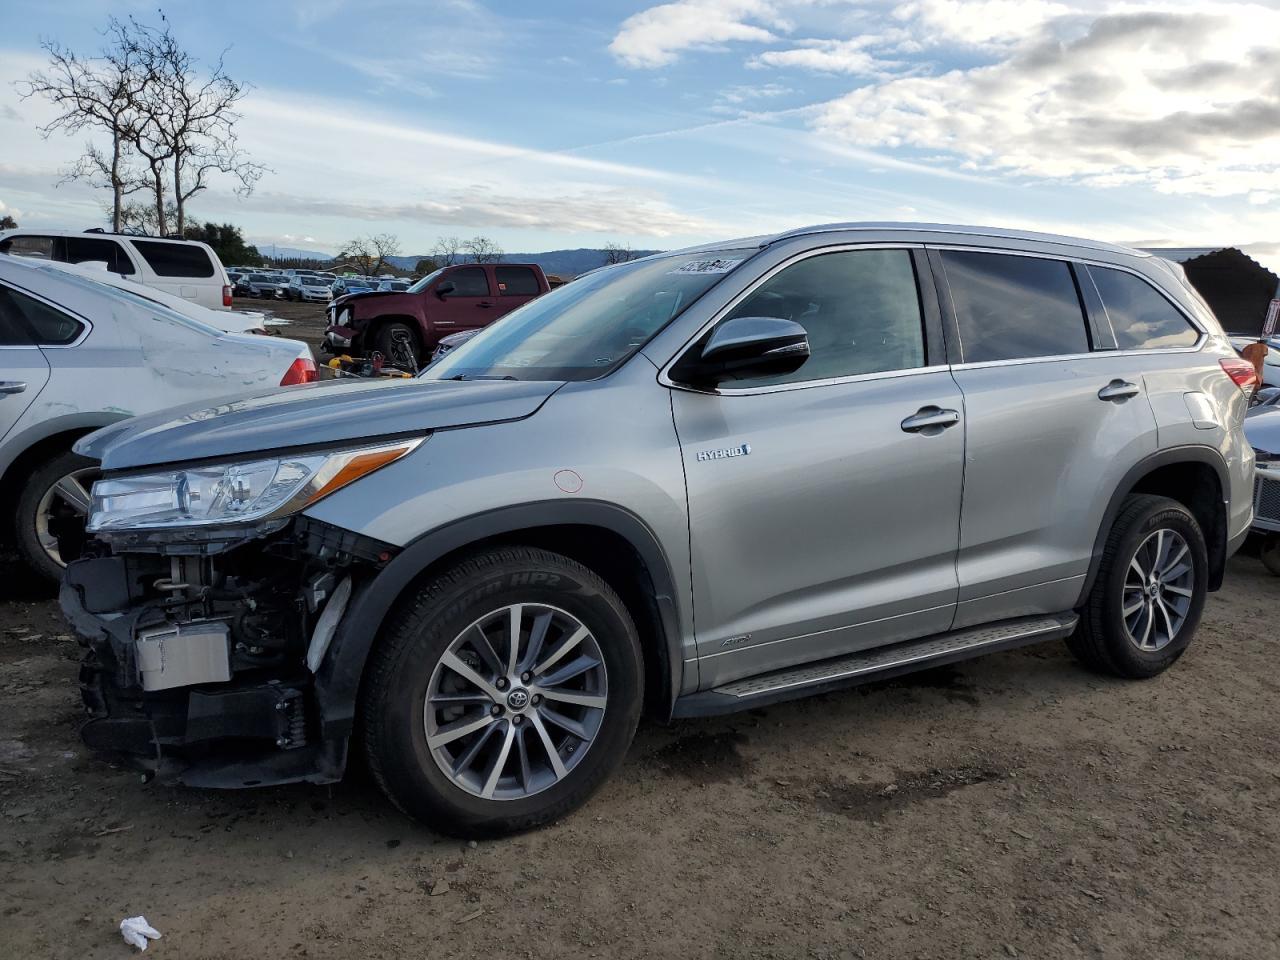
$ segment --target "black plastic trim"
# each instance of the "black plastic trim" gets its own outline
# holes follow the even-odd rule
[[[591,500],[532,502],[494,510],[464,518],[437,529],[406,545],[378,576],[362,585],[354,594],[315,681],[320,712],[322,739],[349,737],[353,727],[356,702],[364,665],[387,614],[408,586],[433,563],[456,550],[481,541],[531,528],[570,525],[604,528],[626,539],[636,551],[650,574],[663,633],[659,647],[668,687],[663,693],[663,703],[670,706],[680,688],[683,634],[676,603],[676,589],[669,562],[654,533],[634,514],[613,504]]]

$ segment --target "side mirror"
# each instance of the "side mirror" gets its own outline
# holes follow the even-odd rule
[[[698,354],[687,354],[672,370],[673,379],[693,385],[714,385],[724,380],[742,376],[778,376],[794,372],[810,357],[810,349],[806,331],[801,325],[790,320],[771,317],[736,317],[719,324]]]
[[[443,299],[447,296],[454,293],[457,288],[454,281],[446,279],[437,284],[434,291],[438,298]]]

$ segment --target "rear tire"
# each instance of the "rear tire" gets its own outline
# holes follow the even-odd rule
[[[84,528],[87,518],[89,488],[97,474],[98,462],[67,450],[42,463],[29,476],[16,503],[14,526],[16,547],[26,563],[49,581],[60,581],[66,562],[76,558],[85,537]],[[63,556],[64,551],[75,555]]]
[[[1208,562],[1204,536],[1196,519],[1181,503],[1162,497],[1138,493],[1125,500],[1104,545],[1102,560],[1075,633],[1066,641],[1073,654],[1089,669],[1126,678],[1141,679],[1156,676],[1177,660],[1189,645],[1200,620],[1208,588]]]
[[[539,549],[515,547],[477,553],[427,581],[390,619],[369,660],[359,702],[363,745],[374,780],[399,809],[432,828],[463,837],[502,835],[546,824],[581,805],[620,764],[635,733],[643,699],[643,670],[637,630],[619,597],[599,576],[571,559]],[[517,625],[514,662],[509,643],[512,621]]]

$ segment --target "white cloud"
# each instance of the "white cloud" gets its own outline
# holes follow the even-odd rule
[[[870,75],[882,73],[890,64],[869,52],[868,47],[881,38],[868,36],[847,40],[809,39],[798,41],[799,45],[790,49],[766,51],[754,56],[747,64],[752,67],[796,68],[825,73],[857,75]]]
[[[1049,20],[1072,12],[1073,8],[1045,0],[913,0],[897,7],[893,12],[893,17],[910,25],[911,31],[920,42],[930,45],[949,43],[978,46],[1006,43],[1026,38]],[[1077,3],[1074,9],[1078,12],[1085,4]]]
[[[609,46],[610,52],[627,66],[649,68],[661,67],[673,62],[685,50],[714,48],[729,41],[769,42],[777,38],[772,29],[785,31],[790,25],[776,13],[778,4],[764,0],[677,0],[638,12],[625,20]]]
[[[815,121],[815,130],[839,142],[876,147],[909,147],[956,156],[963,166],[1037,177],[1074,179],[1100,186],[1149,185],[1165,192],[1221,196],[1242,195],[1273,186],[1280,169],[1280,52],[1269,39],[1280,32],[1280,11],[1249,4],[1207,3],[1177,12],[1127,4],[1082,22],[1075,16],[1047,20],[1041,29],[1003,52],[993,63],[931,76],[900,77],[861,87],[826,105]],[[967,35],[992,37],[964,26]]]

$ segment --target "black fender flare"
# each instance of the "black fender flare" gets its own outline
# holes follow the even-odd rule
[[[661,692],[668,711],[681,686],[683,632],[676,600],[676,587],[669,562],[655,534],[638,516],[612,503],[590,500],[558,500],[528,503],[495,509],[460,519],[422,535],[404,547],[375,577],[360,586],[354,593],[314,682],[320,713],[322,738],[330,739],[350,736],[354,725],[356,703],[364,666],[386,616],[405,590],[425,569],[446,555],[474,543],[531,528],[570,525],[602,528],[623,537],[634,549],[649,572],[662,635],[657,645],[667,689]]]
[[[1230,490],[1230,478],[1226,462],[1218,449],[1208,445],[1183,445],[1158,451],[1137,462],[1126,473],[1115,489],[1106,508],[1095,539],[1088,571],[1078,601],[1078,606],[1084,606],[1094,583],[1101,563],[1104,545],[1125,498],[1130,495],[1141,479],[1154,470],[1162,467],[1191,462],[1210,465],[1217,473],[1224,501]],[[1205,530],[1210,560],[1209,590],[1217,590],[1221,585],[1226,556],[1226,524],[1220,532]]]

